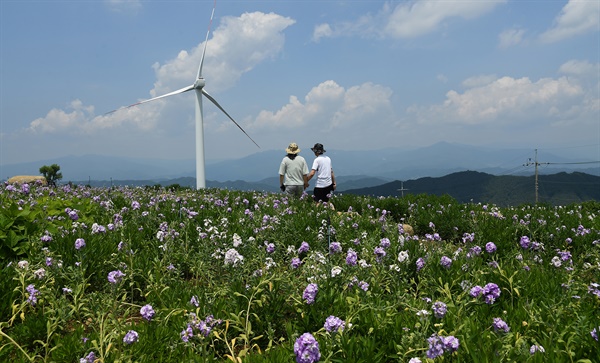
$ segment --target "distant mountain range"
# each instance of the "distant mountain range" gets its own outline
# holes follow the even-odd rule
[[[334,169],[337,176],[346,178],[345,182],[354,189],[397,180],[406,180],[427,177],[437,177],[468,170],[476,170],[494,175],[532,175],[534,171],[530,158],[534,157],[532,149],[503,149],[455,144],[442,142],[430,146],[412,149],[396,148],[367,151],[350,151],[328,150],[326,154],[332,158]],[[16,175],[39,175],[39,168],[44,165],[59,164],[63,177],[62,181],[82,182],[119,180],[134,183],[141,181],[154,184],[163,183],[183,178],[195,178],[195,160],[183,160],[140,159],[94,155],[83,155],[44,160],[26,163],[0,165],[0,180],[5,180]],[[235,184],[240,186],[242,180],[248,183],[260,183],[269,178],[277,178],[278,168],[284,154],[284,150],[273,150],[256,153],[239,159],[206,163],[207,186]],[[552,154],[541,151],[538,155],[539,174],[550,174],[565,171],[577,171],[595,175],[599,173],[598,155],[591,155],[576,159]],[[301,153],[310,165],[314,155],[306,148]],[[277,180],[265,182],[277,186]],[[575,164],[582,162],[597,162],[589,164]],[[185,185],[184,179],[182,179],[180,185]],[[3,160],[10,159],[4,156]]]

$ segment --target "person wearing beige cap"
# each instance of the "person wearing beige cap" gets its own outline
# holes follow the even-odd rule
[[[279,174],[280,187],[282,191],[290,195],[300,197],[304,191],[308,186],[308,181],[307,177],[308,171],[308,167],[305,160],[302,156],[298,155],[301,150],[296,143],[291,142],[286,150],[287,155],[283,159],[280,165]]]

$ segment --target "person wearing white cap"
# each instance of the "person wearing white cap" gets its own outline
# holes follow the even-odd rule
[[[291,142],[286,150],[287,155],[283,159],[280,165],[279,172],[280,189],[290,195],[300,197],[304,191],[308,186],[308,181],[307,177],[308,171],[308,167],[304,158],[298,154],[301,150],[296,143]]]

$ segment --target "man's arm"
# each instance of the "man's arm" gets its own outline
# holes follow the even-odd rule
[[[312,169],[308,175],[307,178],[307,182],[310,181],[315,174],[316,170],[314,169]]]
[[[332,168],[331,173],[331,177],[333,185],[333,189],[335,190],[336,188],[336,183],[335,176]]]

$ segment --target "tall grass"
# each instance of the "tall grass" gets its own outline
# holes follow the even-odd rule
[[[29,362],[176,362],[199,361],[290,362],[297,359],[293,345],[303,333],[310,333],[319,344],[320,362],[428,362],[595,362],[600,356],[600,211],[600,202],[564,206],[526,205],[505,208],[480,204],[460,204],[448,196],[411,195],[403,198],[373,198],[343,195],[332,198],[336,210],[314,203],[306,196],[299,201],[279,194],[208,189],[203,191],[132,188],[101,189],[67,185],[57,188],[3,185],[0,194],[0,287],[0,361]],[[332,329],[327,321],[343,322]]]

